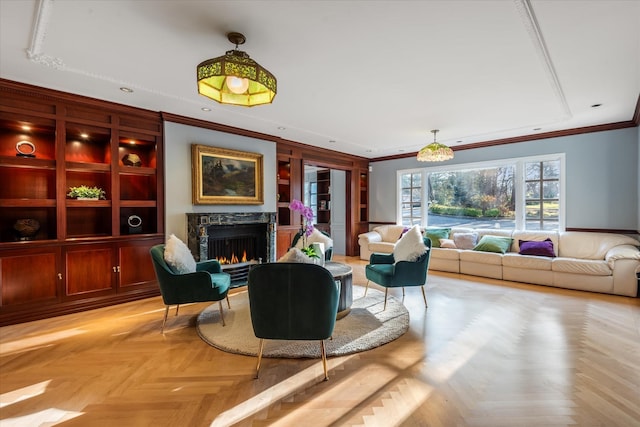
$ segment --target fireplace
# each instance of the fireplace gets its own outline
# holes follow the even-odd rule
[[[276,214],[269,212],[259,212],[255,213],[187,213],[188,245],[196,260],[218,259],[221,263],[224,271],[231,274],[232,287],[244,285],[251,265],[262,262],[271,262],[275,261],[276,252],[275,245],[276,240],[275,233]]]

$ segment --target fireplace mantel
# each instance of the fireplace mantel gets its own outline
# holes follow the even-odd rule
[[[230,213],[187,213],[187,234],[188,246],[197,261],[209,259],[208,254],[208,226],[225,225],[250,224],[267,224],[267,262],[275,262],[276,258],[276,212],[232,212]]]

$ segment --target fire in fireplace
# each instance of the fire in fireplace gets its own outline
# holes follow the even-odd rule
[[[254,260],[260,262],[266,259],[267,255],[266,250],[267,245],[266,242],[267,228],[266,224],[210,225],[207,227],[208,241],[208,254],[210,259],[217,259],[223,264],[229,264]]]

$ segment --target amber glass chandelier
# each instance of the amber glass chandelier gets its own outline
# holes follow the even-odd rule
[[[436,135],[439,130],[435,129],[430,131],[434,134],[433,142],[428,145],[424,147],[418,152],[417,157],[417,161],[430,162],[438,162],[453,159],[454,153],[452,149],[446,145],[436,142]]]
[[[237,49],[238,45],[244,44],[246,40],[243,34],[231,32],[227,34],[229,41],[236,45],[235,49],[228,51],[222,56],[201,62],[197,67],[198,93],[221,103],[244,106],[252,106],[272,103],[277,91],[277,81],[274,75],[250,58],[248,54]]]

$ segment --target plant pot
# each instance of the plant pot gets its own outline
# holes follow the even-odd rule
[[[90,200],[96,200],[96,201],[100,199],[97,197],[77,197],[76,200],[81,200],[85,201]]]

